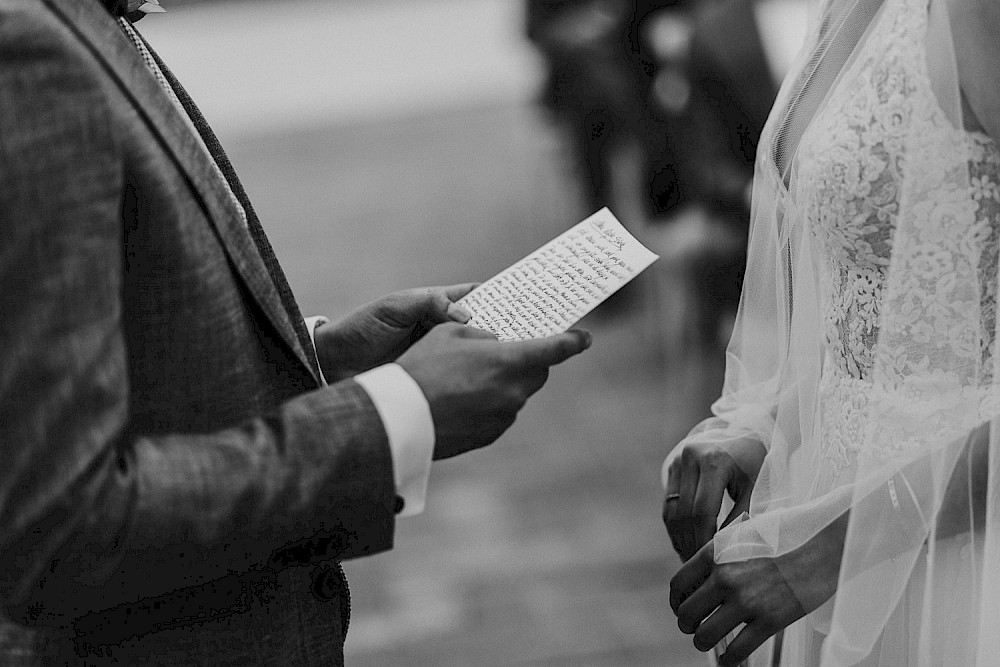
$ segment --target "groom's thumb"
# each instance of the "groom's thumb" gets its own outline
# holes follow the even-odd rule
[[[575,329],[566,332],[545,337],[510,343],[508,345],[517,346],[526,362],[532,366],[547,367],[560,363],[590,347],[592,340],[591,334],[587,331]]]

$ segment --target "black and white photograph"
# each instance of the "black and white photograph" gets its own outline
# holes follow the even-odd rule
[[[0,667],[96,666],[425,667],[996,667],[1000,662],[1000,9],[997,0],[0,0]]]

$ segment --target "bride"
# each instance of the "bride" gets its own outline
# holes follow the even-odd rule
[[[722,665],[751,664],[801,666],[1000,665],[1000,393],[997,306],[1000,219],[1000,3],[995,0],[820,0],[794,74],[785,81],[762,138],[756,170],[748,267],[736,329],[728,350],[725,389],[708,418],[675,448],[664,463],[664,519],[674,547],[686,562],[671,582],[670,605],[700,650],[715,648]]]

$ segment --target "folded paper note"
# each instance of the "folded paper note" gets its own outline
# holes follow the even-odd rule
[[[603,208],[483,284],[457,302],[473,315],[468,325],[492,332],[502,341],[516,341],[545,336],[565,331],[615,292],[633,279],[658,258],[630,234],[607,208]]]

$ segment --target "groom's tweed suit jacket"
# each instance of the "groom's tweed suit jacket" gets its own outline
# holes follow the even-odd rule
[[[0,664],[308,664],[340,664],[350,600],[337,560],[391,548],[394,498],[391,457],[382,423],[366,393],[353,380],[320,389],[314,354],[296,305],[254,213],[210,131],[179,89],[203,143],[100,0],[0,0]]]

